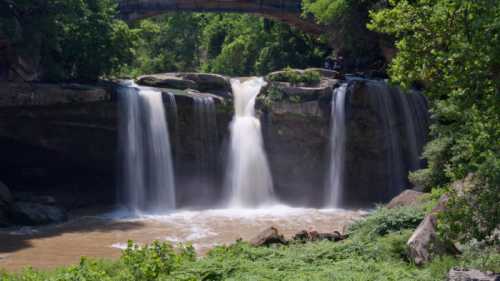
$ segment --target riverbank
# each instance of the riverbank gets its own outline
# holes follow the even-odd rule
[[[467,245],[461,254],[454,256],[445,254],[437,256],[430,262],[422,266],[416,266],[408,260],[405,244],[412,232],[421,221],[427,208],[425,204],[399,207],[392,209],[379,209],[350,227],[348,239],[339,242],[325,241],[303,243],[295,240],[288,245],[271,245],[267,247],[254,247],[245,242],[240,241],[228,246],[217,246],[198,259],[194,247],[177,245],[175,251],[167,244],[155,243],[152,247],[144,248],[131,247],[125,250],[121,257],[112,261],[108,259],[101,261],[85,258],[77,265],[61,268],[55,271],[25,271],[19,274],[4,274],[2,280],[23,280],[29,276],[30,280],[70,280],[74,279],[99,280],[325,280],[445,280],[448,273],[453,274],[456,266],[485,270],[500,271],[500,254],[493,248],[477,245]],[[97,228],[86,236],[88,240],[73,239],[73,247],[85,247],[86,243],[92,239],[92,232],[99,233]],[[54,253],[63,257],[68,251],[62,245],[53,249]],[[318,220],[318,227],[323,227],[336,219],[330,213],[328,222]],[[229,231],[244,233],[245,229],[236,229],[244,224],[223,228]],[[283,232],[287,232],[287,226],[274,221]],[[126,232],[123,228],[115,227],[115,233]],[[197,220],[204,218],[196,215],[191,218]],[[166,235],[164,231],[158,235]]]
[[[38,269],[50,270],[58,267],[78,264],[81,256],[118,260],[129,239],[140,245],[149,244],[155,240],[177,244],[191,244],[199,255],[204,255],[212,248],[219,245],[230,245],[238,239],[250,240],[262,230],[272,225],[278,227],[285,237],[290,238],[299,231],[312,229],[322,232],[342,231],[355,221],[360,219],[367,212],[327,209],[291,208],[284,205],[261,209],[219,209],[196,211],[180,210],[170,214],[156,215],[136,215],[121,211],[97,214],[92,210],[81,212],[64,224],[41,227],[25,227],[0,231],[0,268],[10,271],[18,271],[28,266]]]

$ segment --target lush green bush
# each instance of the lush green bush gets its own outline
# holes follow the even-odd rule
[[[320,82],[321,76],[320,72],[313,70],[306,70],[302,72],[300,70],[296,70],[289,67],[283,70],[283,71],[275,73],[268,75],[268,78],[270,81],[289,82],[295,85],[301,83],[308,85],[312,85],[316,84]]]
[[[373,22],[369,26],[374,30],[386,33],[394,37],[399,51],[390,68],[390,73],[392,80],[406,87],[410,87],[416,82],[425,86],[425,92],[430,100],[434,124],[431,129],[432,142],[427,147],[425,155],[430,167],[412,177],[426,186],[439,186],[464,178],[470,173],[476,173],[476,184],[468,190],[466,196],[459,197],[452,191],[449,211],[443,222],[448,231],[447,236],[467,240],[471,238],[484,239],[500,224],[500,209],[498,205],[500,198],[500,117],[500,45],[500,2],[487,0],[471,1],[452,0],[448,1],[431,1],[423,0],[413,1],[391,1],[391,8],[372,13]]]

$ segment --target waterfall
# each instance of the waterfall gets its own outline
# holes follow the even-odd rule
[[[230,126],[231,139],[230,146],[228,168],[228,177],[226,186],[230,199],[230,205],[238,207],[253,207],[271,202],[273,199],[273,185],[269,166],[263,146],[263,141],[260,122],[255,116],[255,104],[256,98],[262,88],[267,83],[261,78],[255,78],[242,82],[235,79],[231,80],[233,92],[235,113]]]
[[[334,207],[357,206],[364,206],[376,202],[385,202],[410,186],[408,179],[408,173],[422,167],[420,158],[427,134],[428,122],[427,103],[425,97],[418,92],[403,93],[398,88],[389,86],[386,82],[382,81],[352,78],[335,90],[332,99],[330,150],[330,168],[328,176],[327,195],[328,205]]]
[[[197,96],[193,98],[193,117],[194,123],[193,125],[195,142],[194,149],[194,153],[196,165],[196,178],[198,187],[197,189],[203,194],[199,194],[201,197],[206,198],[210,197],[211,190],[210,189],[216,176],[217,158],[217,146],[218,136],[215,103],[213,97],[207,96]]]
[[[345,125],[346,119],[345,115],[346,97],[348,83],[344,83],[339,87],[334,90],[331,105],[331,117],[330,140],[330,163],[328,183],[329,187],[329,193],[327,197],[330,206],[340,207],[342,203],[342,196],[345,156],[345,140],[346,134]]]
[[[120,136],[119,144],[122,161],[121,181],[123,188],[121,198],[124,204],[129,208],[135,211],[160,212],[175,209],[175,190],[172,160],[169,136],[165,112],[161,92],[139,87],[130,82],[119,88],[121,113]]]

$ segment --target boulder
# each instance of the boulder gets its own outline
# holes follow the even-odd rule
[[[197,85],[195,81],[184,79],[181,77],[177,77],[171,74],[155,74],[153,75],[147,75],[139,77],[137,81],[137,84],[145,86],[164,88],[181,89],[179,90],[192,89],[197,89]]]
[[[445,241],[441,241],[438,239],[436,227],[437,227],[437,215],[444,210],[449,199],[448,195],[444,194],[439,200],[437,205],[424,219],[419,225],[407,242],[408,256],[416,265],[422,265],[430,261],[433,257],[433,256],[447,253],[458,254],[459,252],[452,243],[448,243]]]
[[[14,223],[24,225],[40,225],[52,223],[59,223],[65,221],[67,218],[65,211],[61,208],[54,206],[50,205],[46,205],[38,203],[28,202],[16,202],[13,207],[12,214],[12,218]]]
[[[0,227],[9,225],[9,218],[8,214],[13,201],[13,198],[8,187],[0,181]]]
[[[5,184],[0,181],[0,206],[6,206],[11,204],[13,200],[12,194],[11,194],[9,189]]]
[[[474,269],[457,268],[457,267],[450,270],[447,277],[447,281],[500,281],[500,274],[496,274],[491,272],[482,272],[478,270]]]
[[[254,238],[250,241],[250,244],[254,246],[267,246],[273,244],[281,244],[286,245],[288,242],[284,237],[283,235],[279,233],[278,229],[274,227],[270,227],[266,229],[265,229]]]
[[[205,91],[209,92],[214,91],[231,92],[231,84],[229,78],[221,75],[216,74],[202,73],[180,73],[176,75],[183,79],[193,81],[197,84],[197,89],[201,91]]]
[[[392,209],[393,208],[405,206],[410,206],[415,204],[419,202],[424,194],[424,193],[418,191],[412,190],[405,190],[397,196],[392,199],[386,206],[386,208]]]

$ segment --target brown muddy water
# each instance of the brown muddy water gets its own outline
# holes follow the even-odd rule
[[[119,211],[97,215],[85,215],[79,214],[64,224],[35,228],[23,228],[0,230],[0,270],[16,271],[29,266],[39,269],[49,269],[78,263],[81,256],[116,259],[121,255],[121,250],[125,248],[128,240],[132,240],[139,244],[150,243],[155,240],[168,241],[174,244],[181,243],[191,243],[201,256],[216,245],[230,244],[239,238],[250,240],[265,228],[275,225],[288,239],[300,230],[315,230],[322,232],[343,231],[347,225],[362,217],[367,212],[329,209],[311,209],[278,206],[264,209],[230,209],[191,211],[178,211],[174,213],[162,215],[132,215]]]

